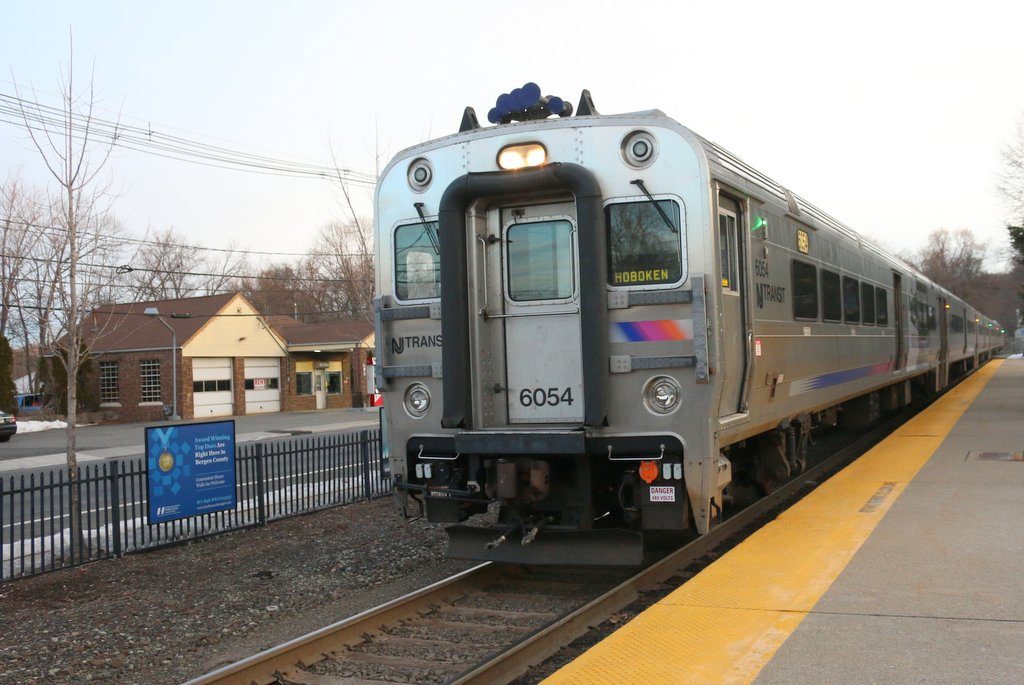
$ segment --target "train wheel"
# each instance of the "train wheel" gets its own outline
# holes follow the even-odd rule
[[[785,442],[785,435],[780,431],[774,431],[758,437],[756,449],[757,455],[755,460],[756,466],[755,470],[757,482],[765,494],[769,494],[788,478],[792,471],[786,455]]]

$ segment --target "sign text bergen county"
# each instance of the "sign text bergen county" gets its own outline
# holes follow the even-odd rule
[[[148,509],[149,525],[196,515],[235,508],[237,502],[235,456],[235,425],[233,420],[183,424],[158,427],[146,427],[145,432],[149,504]]]

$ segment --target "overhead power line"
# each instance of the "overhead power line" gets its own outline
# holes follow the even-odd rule
[[[0,121],[38,132],[53,133],[70,129],[73,137],[80,140],[87,135],[112,146],[190,163],[249,172],[324,179],[368,187],[374,187],[377,179],[371,174],[350,169],[343,169],[307,162],[278,158],[207,143],[153,129],[71,112],[6,93],[0,93]]]
[[[226,277],[245,280],[262,280],[317,283],[368,283],[373,282],[373,278],[314,278],[299,276],[281,276],[262,274],[227,274],[206,272],[160,269],[145,267],[134,267],[129,264],[117,265],[91,263],[79,260],[78,265],[90,268],[111,269],[120,274],[139,272],[170,275],[210,277]],[[41,263],[49,263],[53,260],[37,257],[13,255],[0,253],[0,258],[9,259],[18,259]]]
[[[351,315],[350,310],[319,310],[317,311],[292,311],[266,314],[258,313],[231,313],[195,314],[187,312],[173,312],[179,316],[173,317],[168,312],[167,317],[179,320],[190,318],[194,319],[209,318],[266,318],[277,316],[292,318],[296,316],[320,316]],[[143,312],[133,311],[102,310],[98,308],[87,312],[85,316],[91,316],[95,314],[115,316],[141,316],[150,317]],[[10,303],[7,307],[34,311],[57,312],[68,311],[62,307],[47,307]],[[144,304],[149,300],[131,304]]]
[[[159,128],[163,131],[171,131],[190,135],[195,138],[216,141],[237,147],[242,147],[253,150],[258,150],[282,157],[289,155],[281,151],[206,134],[192,130],[160,123]],[[109,114],[109,118],[115,118],[119,121],[124,120],[129,120],[137,122],[148,130],[153,128],[152,118],[135,117],[125,113],[118,109],[113,109],[101,106],[96,103],[91,103],[93,111]],[[62,100],[64,95],[51,91],[38,88],[32,85],[31,90],[33,95],[44,94],[55,100]],[[0,77],[0,83],[4,83],[14,87],[16,91],[22,86],[14,80]]]
[[[228,248],[208,247],[196,244],[169,242],[157,240],[150,240],[128,236],[119,236],[78,229],[78,235],[95,237],[107,241],[164,247],[169,247],[212,252],[262,256],[329,257],[343,256],[341,257],[373,256],[373,253],[352,252],[334,253],[312,252],[263,251],[240,248]],[[12,218],[0,218],[0,224],[8,222],[28,228],[34,228],[44,231],[55,231],[67,234],[68,230],[64,227],[27,222]]]

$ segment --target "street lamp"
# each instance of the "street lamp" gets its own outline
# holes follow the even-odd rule
[[[177,397],[178,392],[177,379],[177,351],[176,334],[174,330],[161,316],[156,307],[149,307],[144,310],[144,315],[151,318],[155,318],[163,324],[172,334],[172,411],[171,420],[181,420],[178,412]],[[188,315],[179,315],[171,314],[171,318],[189,318]]]

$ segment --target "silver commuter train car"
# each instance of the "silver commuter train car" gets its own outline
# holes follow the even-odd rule
[[[425,514],[429,521],[457,524],[499,503],[497,520],[484,525],[454,525],[448,529],[453,556],[533,563],[640,564],[644,531],[707,531],[719,520],[731,492],[746,488],[764,492],[802,469],[810,430],[820,423],[858,425],[909,402],[915,392],[932,393],[984,363],[1003,340],[995,323],[802,199],[657,110],[612,116],[598,115],[585,90],[576,117],[560,102],[551,120],[547,97],[515,113],[500,112],[501,124],[481,129],[469,107],[460,132],[400,152],[382,173],[377,190],[376,381],[384,396],[384,434],[397,496],[407,517]]]

